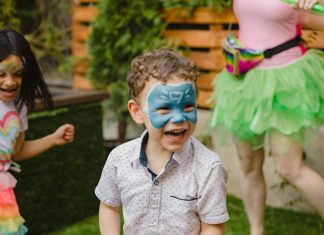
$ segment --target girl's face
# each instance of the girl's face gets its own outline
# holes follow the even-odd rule
[[[7,57],[7,58],[0,62],[0,100],[7,102],[14,101],[18,96],[19,95],[22,82],[23,69],[23,65],[21,59],[15,55],[11,55]]]

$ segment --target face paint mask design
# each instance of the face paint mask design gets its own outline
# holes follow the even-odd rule
[[[158,84],[152,87],[150,91],[148,92],[144,110],[147,114],[151,123],[154,128],[159,129],[166,125],[169,121],[175,123],[181,123],[185,121],[188,121],[194,124],[197,122],[196,96],[195,89],[192,83],[182,83],[180,84]],[[187,107],[193,107],[190,109]]]

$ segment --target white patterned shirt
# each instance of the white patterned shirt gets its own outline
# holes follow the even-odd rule
[[[153,234],[168,235],[178,234],[185,235],[195,235],[200,233],[200,222],[208,224],[218,224],[226,222],[229,218],[226,206],[226,186],[227,174],[222,161],[216,154],[208,149],[193,137],[188,140],[182,151],[174,153],[171,159],[162,171],[152,180],[152,175],[149,169],[140,162],[140,157],[143,139],[147,132],[145,131],[141,137],[128,142],[121,145],[112,150],[103,169],[101,177],[95,191],[96,195],[102,203],[114,207],[118,207],[122,206],[124,221],[124,225],[123,230],[125,235],[149,235]]]

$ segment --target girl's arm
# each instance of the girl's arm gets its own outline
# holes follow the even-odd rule
[[[220,224],[209,224],[201,223],[201,230],[200,235],[224,235],[225,230],[225,226],[224,223]]]
[[[100,204],[99,211],[99,223],[100,231],[101,235],[120,235],[120,207],[112,207],[105,204],[101,202]]]
[[[307,28],[315,30],[324,30],[324,16],[315,13],[309,12],[301,12],[299,18],[300,23],[302,24],[303,28]]]
[[[15,154],[13,158],[16,161],[28,159],[36,156],[44,152],[57,145],[63,145],[72,142],[74,138],[74,126],[70,124],[65,124],[60,126],[56,131],[48,135],[41,138],[35,140],[25,141],[25,132],[21,132],[18,137],[16,142],[15,149]]]

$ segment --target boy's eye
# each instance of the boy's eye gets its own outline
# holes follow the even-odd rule
[[[186,105],[185,105],[183,110],[186,112],[190,112],[194,110],[195,109],[195,105],[193,104],[188,104]]]
[[[161,107],[157,108],[157,112],[160,114],[165,115],[163,114],[167,114],[172,110],[170,108],[165,106],[166,107]]]

